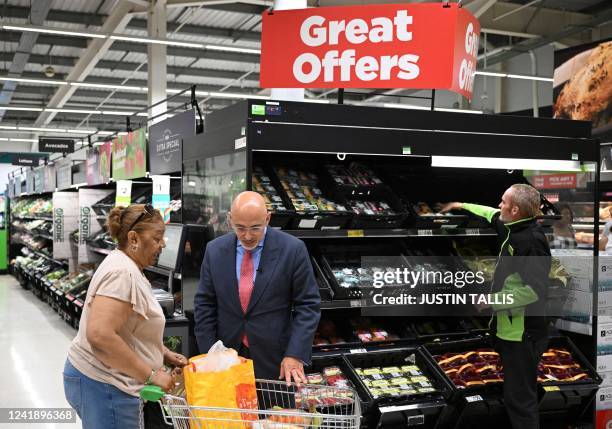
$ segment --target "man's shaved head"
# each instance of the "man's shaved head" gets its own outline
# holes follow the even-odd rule
[[[244,248],[249,249],[254,249],[264,236],[266,228],[270,219],[270,214],[268,213],[265,201],[259,193],[251,191],[245,191],[236,196],[232,204],[229,218],[232,226],[237,236]]]
[[[245,191],[236,196],[232,203],[231,210],[232,213],[235,213],[239,211],[259,211],[265,214],[267,211],[265,201],[262,196],[258,193],[253,191]]]

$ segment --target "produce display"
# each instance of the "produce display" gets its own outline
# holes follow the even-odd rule
[[[71,293],[71,291],[75,290],[89,284],[91,279],[91,275],[84,273],[74,273],[69,276],[57,282],[55,285],[56,288],[66,293]]]
[[[23,199],[15,202],[11,207],[11,211],[15,217],[21,218],[26,217],[45,217],[52,218],[52,201],[49,199],[37,198],[39,199]]]
[[[377,267],[355,268],[344,266],[332,266],[332,272],[339,286],[343,288],[351,288],[355,287],[362,288],[373,288],[374,276],[376,272],[395,272],[397,268],[387,267]],[[386,283],[385,285],[387,288],[395,285],[391,283]],[[402,286],[401,283],[395,286]]]
[[[544,383],[553,381],[570,382],[590,379],[586,370],[577,362],[569,351],[563,348],[549,348],[543,355],[538,367],[538,381]]]
[[[24,244],[31,249],[42,253],[48,256],[50,256],[52,253],[49,240],[41,237],[32,235],[28,233],[21,232],[17,232],[11,236],[11,242]]]
[[[108,232],[101,230],[90,237],[86,239],[89,245],[94,247],[99,248],[110,250],[114,250],[117,246],[117,245]]]
[[[338,366],[330,366],[324,368],[321,372],[306,374],[307,385],[300,389],[296,397],[296,406],[334,406],[348,404],[352,402],[354,386]],[[309,386],[327,386],[332,388],[345,389],[352,389],[347,391],[332,389],[309,388]]]
[[[362,186],[370,186],[379,185],[383,183],[381,179],[370,169],[360,164],[352,163],[347,167],[336,165],[327,165],[326,167],[335,182],[339,185]]]
[[[316,346],[335,345],[344,344],[348,342],[347,340],[338,335],[336,325],[334,321],[326,319],[322,319],[320,322],[314,338],[313,345]]]
[[[267,176],[261,167],[256,167],[252,176],[252,186],[253,190],[261,194],[266,203],[267,209],[271,212],[276,212],[287,211],[287,208],[277,190],[272,184],[269,176]]]
[[[439,318],[427,320],[419,320],[413,324],[414,329],[418,335],[422,336],[441,335],[451,333],[459,333],[466,332],[457,323]]]
[[[483,273],[485,281],[490,282],[493,280],[497,259],[493,257],[487,257],[471,256],[469,257],[465,257],[464,262],[471,271],[476,272],[480,271]],[[558,258],[552,256],[551,263],[551,269],[549,273],[549,278],[559,280],[563,285],[567,286],[570,276],[566,269]],[[464,248],[462,251],[462,256],[467,256]],[[467,253],[468,256],[471,253]]]
[[[436,390],[430,378],[416,365],[404,365],[402,366],[376,367],[356,368],[356,372],[362,381],[372,398],[376,399],[381,398],[406,396],[436,392]]]
[[[301,212],[312,212],[327,211],[334,212],[347,211],[345,206],[325,196],[319,185],[319,178],[315,173],[301,169],[293,169],[282,167],[275,167],[274,170],[278,177],[285,193],[291,201],[296,211]]]
[[[54,282],[61,279],[62,278],[68,274],[66,270],[64,269],[58,269],[53,271],[52,271],[44,276],[43,279],[49,282]]]
[[[388,204],[383,201],[370,201],[348,200],[347,204],[354,213],[358,215],[395,215],[397,214]]]
[[[75,229],[77,230],[72,231],[69,236],[71,241],[75,244],[78,244],[79,242],[79,229]]]
[[[471,387],[503,382],[504,377],[503,370],[499,354],[492,349],[485,348],[461,353],[449,353],[434,356],[435,361],[457,387],[461,389]],[[563,348],[550,348],[543,355],[538,367],[538,381],[543,383],[552,382],[571,382],[590,378],[586,370],[575,360],[570,352]]]
[[[483,348],[474,351],[470,351],[463,353],[448,353],[441,355],[435,355],[434,359],[440,367],[451,380],[455,386],[461,389],[476,386],[483,386],[487,384],[503,382],[503,370],[499,354],[492,349],[487,348]]]
[[[368,318],[362,317],[360,318],[356,318],[350,319],[350,323],[353,328],[355,337],[358,337],[361,342],[368,343],[384,341],[397,340],[401,337],[395,332],[391,332],[378,324],[373,322]]]
[[[17,220],[13,222],[13,226],[18,229],[34,234],[41,234],[47,236],[51,236],[53,227],[53,223],[48,220],[39,219],[31,221],[25,221]]]

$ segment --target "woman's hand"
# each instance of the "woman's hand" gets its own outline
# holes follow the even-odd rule
[[[160,387],[168,394],[175,386],[174,375],[170,373],[166,372],[161,368],[156,371],[151,379],[151,383]]]
[[[188,364],[188,359],[182,355],[168,350],[164,354],[164,364],[171,366],[178,367],[182,368]]]

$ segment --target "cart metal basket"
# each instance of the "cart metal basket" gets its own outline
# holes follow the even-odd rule
[[[358,396],[353,389],[303,384],[299,386],[280,381],[256,380],[256,387],[258,402],[258,409],[221,408],[189,405],[184,397],[164,394],[160,389],[159,401],[166,423],[177,429],[345,429],[359,429],[361,410]],[[155,386],[147,386],[147,388],[158,388]]]

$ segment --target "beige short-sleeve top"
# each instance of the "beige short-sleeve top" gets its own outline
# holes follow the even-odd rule
[[[163,333],[165,325],[165,317],[159,304],[153,295],[150,284],[133,260],[120,250],[114,250],[105,258],[96,271],[89,286],[80,321],[79,330],[69,349],[68,357],[73,366],[85,375],[95,380],[110,384],[130,395],[138,396],[143,386],[139,381],[104,364],[95,355],[87,339],[87,325],[90,305],[96,295],[111,297],[132,304],[133,312],[118,334],[137,355],[153,368],[160,368],[163,364]]]

